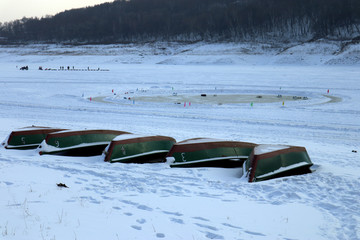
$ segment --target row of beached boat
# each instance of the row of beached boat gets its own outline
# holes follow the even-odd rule
[[[69,156],[91,156],[102,155],[105,162],[140,163],[168,162],[171,167],[222,167],[227,168],[242,167],[249,182],[261,181],[284,176],[303,174],[311,172],[312,163],[305,148],[285,145],[262,145],[246,142],[232,141],[203,138],[196,138],[178,142],[174,138],[166,136],[144,136],[122,131],[108,130],[82,130],[78,131],[55,128],[32,126],[12,131],[1,145],[7,149],[37,149],[40,155],[51,154]]]

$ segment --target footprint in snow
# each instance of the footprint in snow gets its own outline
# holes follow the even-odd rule
[[[184,224],[184,221],[182,219],[174,218],[170,218],[171,221],[179,224]]]
[[[101,196],[102,199],[107,200],[114,200],[114,198],[105,196]]]
[[[142,230],[142,227],[140,226],[132,225],[131,227],[137,230]]]
[[[223,239],[225,238],[221,235],[215,234],[210,232],[206,232],[206,235],[205,236],[210,239]]]
[[[137,206],[138,204],[134,202],[127,200],[119,200],[120,202],[130,205]]]
[[[137,208],[142,210],[149,211],[153,211],[153,209],[147,206],[143,205],[139,205]]]
[[[77,180],[85,182],[88,182],[88,180],[83,178],[77,178]]]
[[[3,184],[4,182],[6,186],[10,186],[14,184],[15,183],[4,181]]]
[[[209,222],[209,220],[201,217],[193,217],[193,219],[195,219],[203,221]]]
[[[250,231],[243,231],[246,233],[251,235],[260,236],[267,236],[261,233],[254,232]]]
[[[299,195],[294,192],[289,192],[291,193],[286,193],[286,197],[289,199],[294,200],[300,200],[301,198]]]
[[[272,191],[274,192],[270,192],[267,196],[271,199],[275,197],[279,197],[283,195],[283,192],[279,191]]]
[[[173,215],[178,216],[182,216],[184,215],[178,212],[175,212],[163,211],[164,214]]]
[[[157,233],[156,236],[158,238],[165,238],[165,234],[161,233]]]
[[[226,223],[222,223],[222,225],[228,227],[238,229],[243,229],[240,227],[236,226]]]
[[[138,224],[142,224],[146,223],[146,220],[144,219],[137,219],[136,222],[140,223]]]
[[[194,224],[202,228],[204,228],[215,231],[217,231],[219,230],[215,227],[208,225],[196,223]]]

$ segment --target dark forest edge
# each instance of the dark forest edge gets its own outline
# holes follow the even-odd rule
[[[342,41],[360,41],[360,0],[354,0],[197,0],[117,0],[111,3],[106,3],[90,7],[65,11],[55,15],[41,18],[28,18],[0,24],[0,44],[27,43],[45,43],[96,44],[131,43],[163,41],[184,42],[194,42],[203,41],[212,42],[277,41],[286,43],[295,42],[305,42],[323,38]]]

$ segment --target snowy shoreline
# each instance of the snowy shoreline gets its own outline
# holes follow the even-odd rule
[[[280,44],[260,43],[253,42],[245,43],[214,43],[198,42],[190,44],[171,42],[159,42],[136,44],[83,45],[71,46],[72,45],[50,44],[8,45],[0,45],[0,54],[4,56],[18,56],[18,62],[24,62],[28,55],[37,57],[30,60],[51,64],[53,59],[72,56],[75,57],[81,57],[88,56],[89,63],[96,58],[101,63],[106,60],[106,63],[140,64],[145,63],[171,65],[207,65],[211,64],[220,65],[302,65],[306,66],[315,65],[360,65],[360,44],[357,42],[336,41],[321,39],[316,41],[301,43]],[[56,68],[59,66],[52,66]]]

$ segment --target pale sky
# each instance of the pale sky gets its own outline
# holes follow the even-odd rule
[[[92,6],[106,2],[113,2],[113,0],[0,0],[0,22],[4,23],[10,21],[23,18],[24,17],[37,17],[41,18],[47,15],[54,15],[65,10],[69,10],[75,8],[80,8],[90,6]]]

